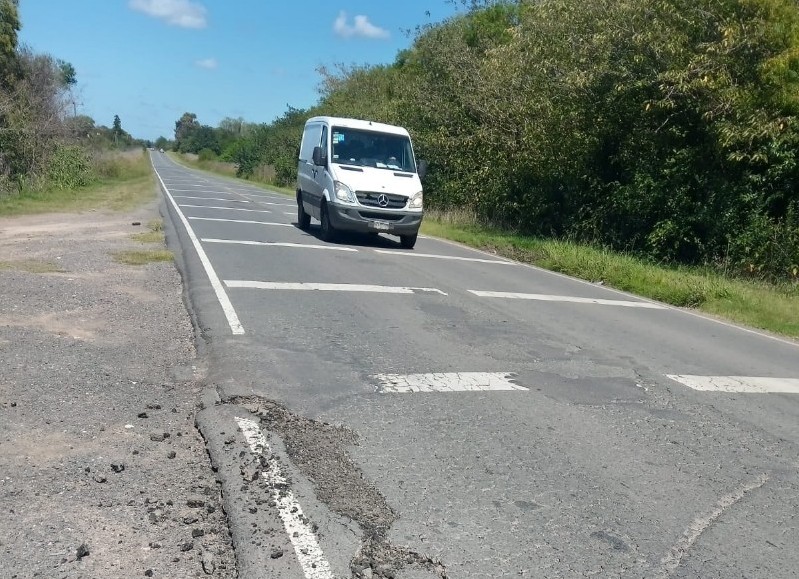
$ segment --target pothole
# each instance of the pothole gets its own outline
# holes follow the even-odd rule
[[[365,579],[369,577],[392,579],[403,569],[415,568],[427,571],[440,579],[448,579],[445,566],[439,561],[406,548],[392,545],[387,535],[398,516],[375,486],[370,482],[345,450],[346,446],[357,444],[357,435],[348,429],[296,415],[277,403],[254,396],[244,397],[237,396],[226,399],[224,403],[242,406],[259,417],[265,430],[274,432],[282,438],[288,456],[292,463],[313,485],[317,498],[332,511],[357,523],[362,532],[361,545],[350,563],[352,578]]]

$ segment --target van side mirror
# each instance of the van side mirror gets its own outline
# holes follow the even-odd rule
[[[314,165],[319,166],[327,166],[327,157],[326,152],[321,146],[316,146],[313,150],[312,158]]]
[[[424,178],[426,176],[428,169],[428,162],[425,160],[419,160],[417,164],[417,172],[420,178]]]

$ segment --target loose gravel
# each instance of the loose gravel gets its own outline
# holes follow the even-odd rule
[[[0,346],[0,556],[2,577],[236,577],[234,558],[219,487],[193,420],[201,395],[202,366],[195,352],[192,326],[183,303],[180,278],[172,262],[132,266],[116,263],[112,254],[141,246],[129,237],[142,231],[142,224],[158,217],[156,204],[127,215],[92,212],[76,215],[42,215],[0,220]],[[32,273],[31,262],[49,264],[44,273]],[[13,263],[28,263],[16,269]]]

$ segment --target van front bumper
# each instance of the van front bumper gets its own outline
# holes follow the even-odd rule
[[[418,233],[422,220],[423,212],[408,212],[380,211],[358,206],[343,206],[331,203],[327,205],[330,221],[335,229],[344,231],[382,233],[397,235],[412,235]]]

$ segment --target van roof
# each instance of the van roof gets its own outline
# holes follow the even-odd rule
[[[356,129],[409,136],[408,131],[402,127],[371,121],[339,117],[321,116],[311,118],[306,121],[306,125],[312,123],[323,122],[330,125]]]

